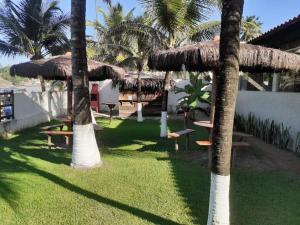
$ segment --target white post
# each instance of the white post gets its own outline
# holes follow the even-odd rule
[[[279,87],[279,74],[278,73],[274,73],[273,76],[272,88],[272,92],[277,92]]]
[[[161,127],[160,136],[161,137],[167,137],[167,112],[161,112],[161,124],[160,129]]]
[[[137,103],[137,121],[139,122],[143,122],[142,107],[142,103],[138,102],[140,103]]]

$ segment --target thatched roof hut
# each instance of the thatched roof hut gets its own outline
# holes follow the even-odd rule
[[[150,69],[162,71],[181,71],[184,65],[186,71],[199,71],[197,72],[211,71],[219,67],[219,42],[213,41],[208,42],[198,43],[173,49],[157,52],[149,57],[148,65]],[[240,70],[246,72],[267,72],[300,71],[300,55],[290,53],[275,49],[249,44],[241,43],[240,50]]]
[[[14,65],[10,69],[10,74],[13,76],[17,75],[22,77],[35,78],[42,76],[46,80],[66,80],[72,76],[72,63],[70,53],[65,55],[60,55],[45,59],[31,61]],[[101,81],[107,79],[118,80],[124,78],[125,72],[122,68],[92,60],[88,60],[88,75],[90,81]]]
[[[159,76],[142,75],[141,78],[141,88],[143,93],[148,94],[155,94],[163,91],[164,80],[163,77]],[[124,79],[119,80],[118,82],[119,86],[119,90],[122,92],[138,92],[137,75],[133,74],[127,74]]]

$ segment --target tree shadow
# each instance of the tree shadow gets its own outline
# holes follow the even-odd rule
[[[38,168],[32,165],[30,165],[26,159],[26,156],[23,157],[24,160],[18,160],[14,158],[14,153],[10,151],[1,151],[0,154],[1,158],[0,161],[1,165],[0,172],[0,196],[15,210],[17,210],[18,200],[19,195],[15,184],[19,181],[15,180],[11,180],[4,175],[10,173],[23,172],[28,172],[36,174],[74,193],[78,194],[102,204],[104,204],[121,210],[131,214],[142,219],[149,221],[155,224],[178,225],[180,224],[173,221],[143,210],[125,204],[99,195],[84,189],[73,184],[53,174]]]

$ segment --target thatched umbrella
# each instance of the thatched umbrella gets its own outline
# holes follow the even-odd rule
[[[60,55],[45,59],[36,60],[18,64],[11,66],[10,70],[10,74],[13,76],[17,75],[22,77],[35,78],[42,76],[46,80],[67,80],[72,77],[72,66],[71,57],[70,53],[65,55]],[[122,68],[92,60],[88,60],[88,75],[90,81],[101,81],[107,79],[118,80],[124,78],[125,72]]]
[[[71,54],[67,53],[66,55],[61,55],[52,57],[45,59],[36,60],[18,64],[11,66],[10,71],[11,76],[18,76],[32,78],[36,78],[40,76],[46,80],[62,80],[67,81],[68,91],[68,115],[70,115],[72,110],[72,69]],[[122,68],[92,60],[88,60],[88,75],[90,81],[101,81],[107,79],[111,79],[117,81],[123,79],[125,72]]]
[[[205,42],[193,44],[169,50],[159,51],[149,57],[148,64],[150,69],[161,71],[182,71],[182,67],[187,71],[194,71],[198,72],[213,71],[213,83],[210,121],[213,122],[215,99],[215,93],[216,89],[215,84],[215,72],[219,67],[219,41],[208,41],[210,42]],[[275,49],[249,44],[241,43],[240,48],[240,70],[246,72],[253,72],[257,73],[266,72],[277,72],[292,71],[296,72],[300,71],[300,55],[290,53]]]
[[[159,76],[141,76],[141,88],[143,93],[150,94],[156,94],[162,92],[163,88],[164,81],[163,77]],[[137,92],[138,90],[138,80],[136,75],[129,74],[129,75],[124,76],[126,77],[118,81],[119,89],[122,92]]]
[[[181,71],[184,64],[185,70],[202,72],[207,71],[213,71],[219,68],[219,42],[213,41],[209,42],[205,42],[193,44],[169,50],[157,52],[149,57],[148,65],[150,69],[162,71]],[[300,55],[290,53],[275,49],[249,44],[241,43],[240,48],[240,70],[246,72],[272,72],[295,71],[300,71]]]

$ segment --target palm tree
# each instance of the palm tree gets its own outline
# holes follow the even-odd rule
[[[229,195],[230,183],[230,168],[232,141],[233,125],[234,114],[238,87],[239,69],[240,30],[244,0],[224,0],[222,10],[220,49],[220,68],[217,74],[217,84],[215,116],[213,134],[213,146],[212,159],[211,178],[210,197],[209,206],[208,225],[215,225],[219,224],[230,225]]]
[[[90,107],[89,94],[89,84],[87,74],[87,62],[86,47],[85,26],[86,0],[71,0],[71,36],[72,58],[72,74],[74,98],[74,121],[73,130],[74,134],[72,158],[71,166],[75,168],[89,168],[101,165],[102,162],[95,137],[94,129]]]
[[[212,1],[208,0],[171,0],[167,1],[155,0],[140,0],[147,10],[147,11],[154,22],[156,31],[161,33],[160,37],[165,36],[167,40],[166,43],[166,48],[173,48],[181,44],[186,40],[187,36],[186,34],[190,34],[197,26],[199,22],[204,22],[202,21],[208,18],[206,16],[208,11],[212,5]],[[161,124],[161,128],[160,137],[167,137],[167,113],[168,97],[168,93],[170,89],[170,73],[166,72],[164,80],[164,90],[162,103]]]
[[[66,35],[66,29],[69,25],[69,16],[63,13],[61,9],[58,6],[58,1],[51,1],[46,3],[41,0],[22,0],[18,3],[14,3],[14,1],[9,0],[5,0],[0,7],[0,31],[2,38],[0,41],[0,54],[9,56],[22,55],[28,57],[32,60],[40,59],[50,54],[55,55],[65,53],[69,48],[69,41]],[[44,81],[41,78],[42,90],[45,91]]]
[[[152,21],[149,20],[148,15],[137,17],[129,21],[125,21],[114,27],[108,30],[106,36],[113,37],[119,37],[120,40],[124,35],[128,41],[127,43],[123,43],[127,46],[121,45],[110,45],[110,50],[117,50],[124,58],[118,62],[118,65],[121,66],[133,67],[137,69],[138,73],[137,84],[138,88],[137,93],[137,122],[143,122],[142,109],[142,105],[141,100],[142,92],[141,87],[142,83],[141,78],[141,74],[147,61],[150,54],[157,48],[162,45],[156,40],[151,38],[146,35],[141,35],[141,32],[139,28],[135,27],[140,25],[146,27],[151,27]]]
[[[130,21],[134,19],[133,13],[134,9],[132,9],[127,13],[125,14],[123,7],[119,2],[117,4],[108,8],[109,12],[107,13],[101,8],[97,9],[103,17],[104,21],[105,22],[101,23],[96,19],[96,21],[88,21],[86,25],[91,26],[97,31],[96,41],[89,41],[88,51],[93,54],[90,54],[91,58],[102,61],[105,61],[113,64],[117,64],[124,59],[124,56],[120,53],[120,49],[115,46],[127,46],[130,44],[127,39],[126,36],[122,35],[108,36],[106,35],[109,31],[123,22]]]
[[[262,30],[262,22],[260,22],[258,17],[253,15],[254,16],[245,16],[247,17],[243,18],[241,28],[241,40],[244,41],[249,41],[257,37],[262,33],[261,28]]]

